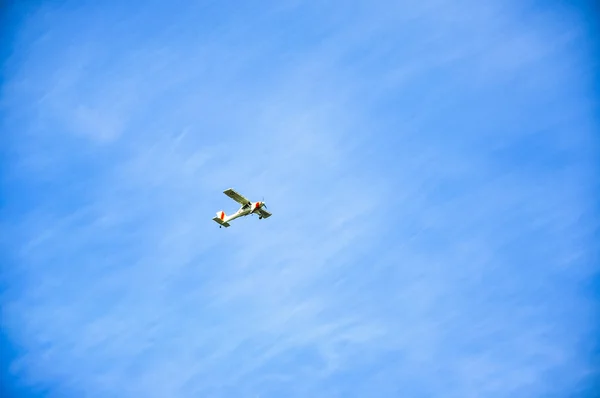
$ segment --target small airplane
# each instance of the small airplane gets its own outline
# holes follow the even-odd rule
[[[258,214],[260,219],[271,217],[272,214],[265,210],[266,208],[264,201],[252,202],[232,189],[230,188],[222,192],[240,204],[242,206],[233,215],[226,215],[224,211],[217,211],[217,216],[212,219],[220,225],[219,228],[224,227],[228,227],[230,226],[229,222],[240,217],[249,215]]]

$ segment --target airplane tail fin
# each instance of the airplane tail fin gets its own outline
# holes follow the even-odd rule
[[[226,227],[226,228],[230,226],[230,224],[224,221],[226,214],[222,211],[218,211],[216,214],[218,215],[212,219],[222,226]]]

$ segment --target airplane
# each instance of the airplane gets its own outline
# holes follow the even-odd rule
[[[233,215],[226,215],[224,211],[217,211],[217,216],[212,219],[219,224],[219,228],[224,227],[228,228],[230,226],[229,222],[240,217],[249,215],[258,214],[260,219],[271,217],[272,214],[266,210],[266,206],[264,201],[252,202],[232,189],[230,188],[222,192],[240,204],[241,206]]]

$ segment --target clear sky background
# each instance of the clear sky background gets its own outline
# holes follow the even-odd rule
[[[446,0],[302,2],[298,1],[72,1],[10,1],[2,10],[0,122],[2,131],[2,267],[0,271],[2,388],[6,396],[23,397],[541,397],[593,397],[599,390],[599,172],[598,11],[591,2]],[[221,192],[231,186],[254,201],[264,199],[273,215],[268,221],[246,216],[224,230],[211,220],[217,211],[235,212],[238,205]]]

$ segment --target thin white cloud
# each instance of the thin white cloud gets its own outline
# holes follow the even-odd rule
[[[582,258],[571,257],[577,241],[543,251],[541,240],[531,239],[544,230],[550,240],[558,243],[588,204],[579,191],[572,195],[554,193],[555,183],[535,179],[541,174],[505,172],[506,163],[490,161],[503,145],[511,145],[520,132],[487,131],[492,142],[445,128],[453,119],[443,114],[444,104],[453,110],[456,80],[435,81],[441,69],[468,62],[470,71],[481,71],[485,88],[498,82],[485,66],[491,63],[503,71],[526,73],[552,50],[526,29],[515,31],[512,41],[476,55],[499,32],[518,24],[493,24],[492,17],[508,22],[514,15],[480,5],[472,13],[486,18],[465,17],[462,8],[440,0],[382,12],[358,3],[347,10],[363,26],[334,19],[317,45],[298,46],[276,65],[267,62],[285,40],[264,37],[251,22],[207,37],[166,45],[182,32],[158,34],[163,41],[111,63],[106,71],[96,64],[110,43],[75,44],[56,65],[52,79],[25,63],[7,92],[17,98],[13,109],[53,124],[23,124],[31,137],[50,136],[52,158],[40,144],[18,146],[29,167],[19,171],[34,181],[76,179],[62,194],[40,200],[39,210],[15,224],[27,241],[20,246],[19,271],[28,289],[5,294],[6,331],[26,351],[11,367],[13,374],[32,384],[58,383],[57,390],[102,396],[138,396],[257,395],[279,386],[286,396],[315,395],[316,390],[344,396],[350,385],[390,394],[398,383],[435,395],[499,394],[523,388],[534,394],[550,390],[543,385],[545,372],[573,368],[561,386],[571,386],[589,369],[581,358],[567,354],[574,346],[562,326],[534,292],[546,292],[555,282],[535,268],[523,268],[521,256],[551,264],[535,265],[560,276],[565,263],[581,264]],[[267,202],[274,215],[269,220],[243,219],[224,231],[210,220],[218,209],[231,211],[237,206],[220,192],[230,187]],[[482,39],[460,44],[443,37],[458,25],[458,16],[482,32]],[[528,59],[501,64],[493,60],[525,51]],[[364,383],[331,382],[353,372],[364,376]],[[408,49],[397,44],[421,33],[421,45]],[[290,3],[272,12],[308,12],[302,5]],[[575,166],[559,178],[566,186],[581,170]],[[44,59],[44,44],[38,42],[33,59]],[[241,47],[240,36],[263,37]],[[64,129],[91,139],[75,142]],[[415,101],[396,100],[405,89]],[[562,294],[578,300],[571,284]],[[55,14],[45,26],[57,29]],[[588,275],[585,267],[572,278]],[[25,83],[30,75],[39,87]],[[85,166],[80,176],[72,169]]]

